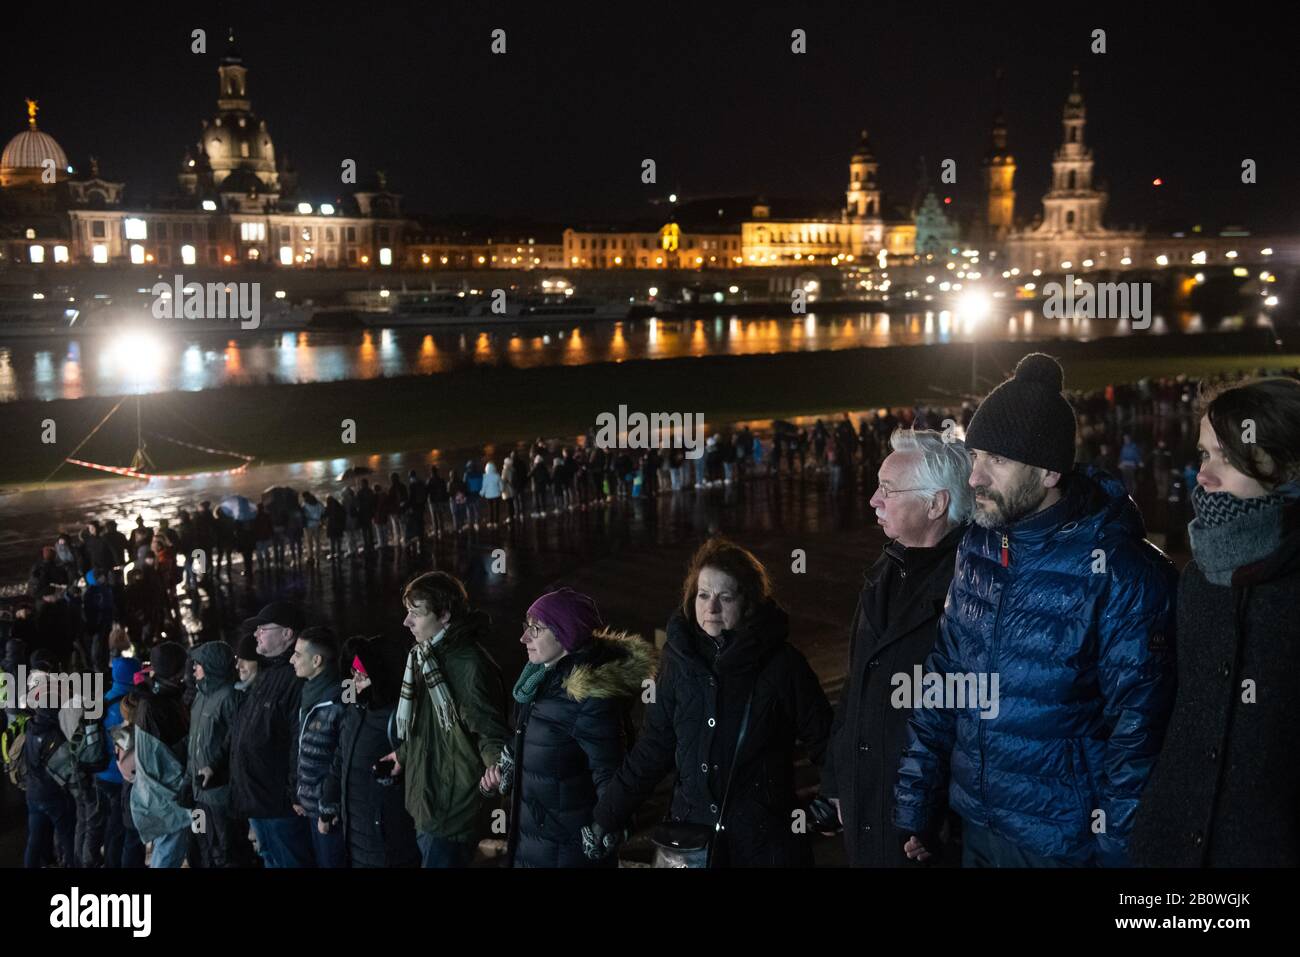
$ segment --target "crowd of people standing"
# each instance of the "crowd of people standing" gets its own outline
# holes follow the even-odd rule
[[[28,583],[32,605],[6,623],[5,672],[26,668],[25,694],[4,699],[6,772],[26,792],[29,866],[143,866],[224,867],[466,866],[505,810],[505,861],[516,867],[612,866],[657,784],[672,776],[671,804],[650,841],[661,866],[796,866],[812,864],[811,829],[842,833],[850,864],[865,866],[1244,866],[1300,864],[1296,811],[1300,782],[1285,753],[1295,716],[1293,634],[1300,563],[1300,381],[1281,375],[1200,387],[1177,379],[1071,397],[1055,360],[1034,353],[982,401],[952,409],[912,408],[799,428],[776,424],[770,443],[747,429],[715,437],[701,459],[585,449],[522,449],[444,483],[436,470],[375,488],[364,475],[337,496],[273,495],[252,518],[254,551],[270,563],[312,563],[354,531],[342,554],[424,545],[442,532],[434,502],[445,506],[452,535],[482,520],[502,524],[617,499],[673,494],[698,484],[826,478],[834,495],[861,487],[889,543],[867,574],[848,635],[848,681],[834,709],[798,648],[766,567],[745,547],[712,537],[694,555],[660,647],[605,622],[593,597],[563,587],[537,597],[518,637],[529,661],[512,684],[485,648],[495,625],[451,574],[425,572],[403,589],[406,635],[342,638],[297,603],[275,600],[242,624],[234,641],[191,642],[174,617],[182,575],[220,574],[175,559],[224,523],[208,503],[152,530],[140,519],[129,537],[97,521],[45,550]],[[897,676],[917,673],[950,684],[998,677],[993,702],[897,696]],[[109,678],[104,711],[52,700],[53,675],[80,668]],[[1192,559],[1182,572],[1145,537],[1144,496],[1171,534],[1182,524]],[[801,799],[793,781],[797,750],[821,770],[819,795]]]

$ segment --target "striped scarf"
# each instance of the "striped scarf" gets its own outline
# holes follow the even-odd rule
[[[1260,561],[1277,549],[1282,540],[1283,508],[1293,496],[1286,485],[1269,495],[1246,499],[1224,492],[1209,492],[1197,483],[1192,490],[1192,502],[1196,517],[1187,526],[1193,557],[1208,581],[1219,586],[1231,586],[1234,572],[1239,568]]]
[[[446,680],[433,653],[434,641],[416,645],[411,650],[407,659],[396,716],[398,737],[407,740],[413,714],[415,698],[415,674],[418,669],[427,690],[440,726],[444,732],[449,732],[459,719]]]

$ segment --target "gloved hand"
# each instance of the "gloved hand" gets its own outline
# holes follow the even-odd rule
[[[581,829],[584,854],[589,860],[596,861],[604,860],[620,843],[621,834],[606,832],[598,822],[593,823]]]
[[[509,794],[513,787],[516,768],[512,746],[508,743],[503,748],[498,764],[500,771],[500,781],[498,787],[498,792],[503,795]]]
[[[826,798],[817,795],[809,804],[807,810],[807,815],[818,832],[827,835],[832,835],[839,831],[841,827],[838,810],[832,802]]]

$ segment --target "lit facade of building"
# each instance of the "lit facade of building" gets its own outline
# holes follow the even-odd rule
[[[1086,114],[1076,69],[1063,114],[1063,141],[1054,158],[1052,184],[1043,198],[1042,220],[1027,229],[1013,232],[1007,239],[1009,264],[1026,273],[1038,268],[1044,272],[1068,271],[1076,268],[1119,269],[1124,259],[1133,260],[1142,244],[1143,233],[1107,229],[1103,222],[1108,193],[1093,184],[1094,158],[1084,138]],[[1093,265],[1082,266],[1085,261]]]
[[[87,175],[77,175],[54,137],[36,128],[36,104],[29,101],[29,127],[10,140],[0,159],[0,261],[38,265],[68,264],[217,267],[238,264],[264,264],[287,268],[398,268],[408,259],[403,244],[409,222],[401,214],[401,196],[389,190],[382,171],[367,177],[363,188],[333,202],[311,203],[296,198],[296,175],[283,159],[278,163],[266,124],[252,112],[248,91],[248,72],[230,37],[218,70],[217,115],[203,123],[200,141],[182,159],[178,195],[143,208],[123,206],[123,184],[101,179],[94,159]]]
[[[709,229],[684,227],[675,221],[666,223],[657,229],[639,224],[603,228],[568,228],[563,231],[563,265],[570,268],[595,269],[696,269],[731,268],[741,265],[741,235],[725,228]]]

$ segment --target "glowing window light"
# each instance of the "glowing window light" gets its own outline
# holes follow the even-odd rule
[[[388,247],[382,247],[379,251],[379,261],[381,265],[388,266],[392,264],[392,250]]]
[[[39,245],[33,245],[29,247],[29,260],[33,263],[43,263],[45,259],[45,250],[43,246]]]
[[[56,245],[53,249],[53,259],[55,263],[67,263],[69,260],[69,254],[67,246],[61,245]]]
[[[147,238],[147,225],[145,220],[139,218],[129,217],[124,220],[125,238],[129,240],[142,240]]]
[[[186,244],[181,247],[181,257],[183,265],[194,265],[197,259],[195,246]]]
[[[143,264],[145,261],[145,252],[142,245],[137,243],[131,245],[129,250],[130,260],[132,264]]]
[[[293,248],[289,246],[281,246],[279,249],[279,258],[282,265],[291,265],[294,260]]]

